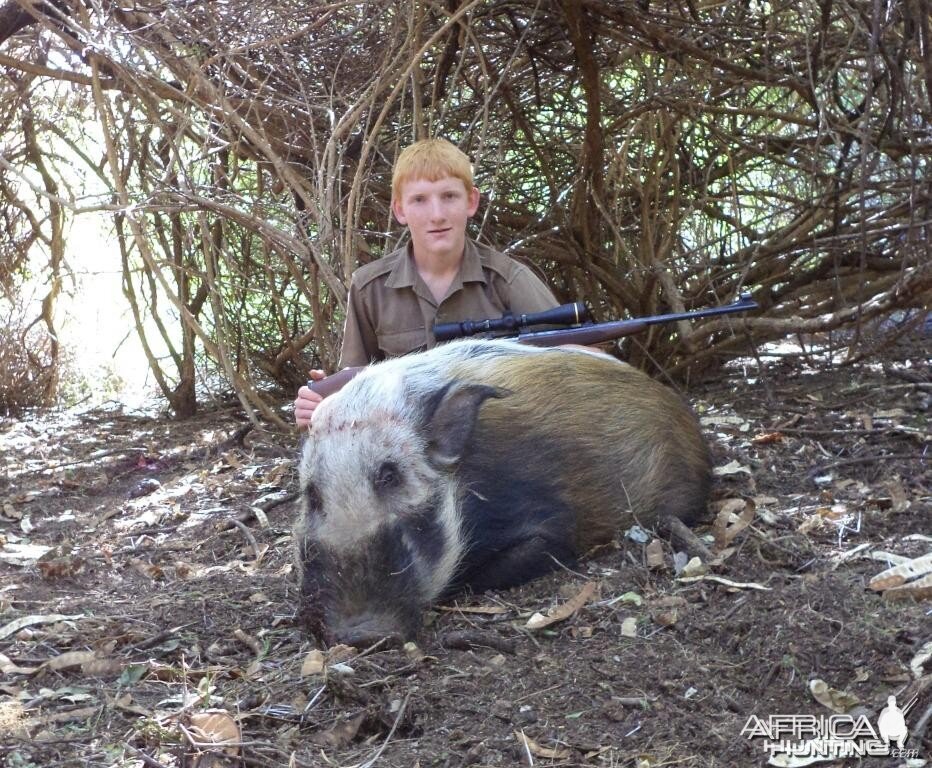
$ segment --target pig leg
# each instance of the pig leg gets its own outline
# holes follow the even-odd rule
[[[467,587],[477,592],[486,590],[507,588],[521,584],[553,571],[561,565],[569,567],[576,563],[576,554],[573,547],[566,541],[566,537],[556,538],[539,533],[537,534],[514,539],[510,545],[490,553],[467,572],[460,583],[462,587]]]

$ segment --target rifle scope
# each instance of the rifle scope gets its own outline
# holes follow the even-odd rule
[[[436,341],[440,342],[462,337],[466,337],[481,333],[517,332],[530,326],[545,325],[561,325],[565,326],[578,324],[588,321],[588,312],[582,301],[569,304],[564,304],[542,312],[516,315],[508,312],[499,318],[475,321],[471,320],[459,322],[436,324],[432,327]]]

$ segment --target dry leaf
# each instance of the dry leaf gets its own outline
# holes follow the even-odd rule
[[[110,658],[96,658],[86,661],[82,666],[82,671],[86,676],[106,678],[118,676],[122,673],[123,665],[120,661]]]
[[[775,505],[779,503],[779,499],[776,497],[764,495],[752,496],[752,499],[758,507],[763,506],[770,506]]]
[[[97,657],[95,651],[72,651],[63,653],[43,663],[40,668],[58,671],[65,669],[82,666],[91,662]]]
[[[818,514],[812,514],[805,519],[798,527],[797,530],[799,533],[806,534],[823,526],[824,524],[824,518]]]
[[[825,681],[818,679],[812,679],[809,684],[809,688],[812,695],[819,703],[835,712],[843,714],[848,712],[859,703],[859,699],[855,696],[840,690],[831,688]]]
[[[241,469],[244,465],[235,451],[229,451],[222,454],[223,461],[229,466],[235,469]]]
[[[37,567],[40,573],[45,580],[51,581],[63,578],[68,578],[72,577],[81,571],[85,565],[85,559],[75,556],[69,556],[67,557],[52,558],[47,560],[40,558],[37,562]]]
[[[905,490],[902,482],[899,478],[895,478],[887,483],[886,486],[890,493],[892,501],[892,511],[896,513],[902,512],[906,510],[910,507],[911,503]]]
[[[271,524],[265,511],[261,507],[255,506],[251,506],[250,508],[261,530],[268,530]]]
[[[422,661],[426,656],[416,643],[409,641],[404,644],[403,649],[405,654],[410,661],[418,662]]]
[[[230,755],[237,755],[242,739],[239,726],[230,714],[224,711],[207,711],[191,714],[188,720],[188,726],[198,746],[213,745],[224,747],[223,752]]]
[[[869,543],[865,542],[849,550],[842,552],[831,557],[832,567],[833,570],[843,563],[853,558],[860,553],[869,549],[872,545]],[[863,557],[871,557],[871,553],[865,553]]]
[[[24,543],[6,542],[0,552],[0,561],[16,566],[30,566],[53,548],[45,545]]]
[[[340,663],[356,657],[358,652],[356,648],[343,644],[338,644],[331,647],[326,654],[326,660],[328,665]]]
[[[186,581],[196,577],[199,575],[199,568],[193,564],[182,561],[176,561],[174,565],[175,571],[175,577],[180,580]]]
[[[553,760],[560,760],[569,758],[572,753],[568,748],[562,747],[548,748],[542,746],[529,737],[525,735],[523,731],[514,731],[513,733],[525,755],[529,754],[541,758]]]
[[[717,476],[728,476],[741,473],[752,474],[750,469],[747,466],[741,465],[738,461],[734,460],[727,464],[713,469],[713,474]]]
[[[923,645],[918,652],[912,659],[909,664],[912,674],[917,680],[922,677],[925,664],[932,658],[932,639]]]
[[[236,628],[233,632],[234,638],[244,645],[248,647],[258,656],[263,653],[263,645],[256,639],[249,635],[240,628]]]
[[[5,675],[19,674],[28,675],[34,674],[38,669],[38,667],[19,667],[6,656],[0,652],[0,671]]]
[[[69,710],[56,712],[31,718],[27,722],[29,728],[35,729],[58,723],[69,722],[86,719],[100,714],[100,708],[96,705],[92,707],[85,707]]]
[[[854,682],[857,683],[862,683],[866,682],[870,679],[871,671],[868,667],[858,667],[855,669]]]
[[[686,563],[679,575],[684,578],[694,577],[703,575],[708,572],[708,565],[703,563],[701,559],[697,557],[693,557]]]
[[[904,418],[906,415],[905,410],[901,408],[895,408],[891,409],[878,411],[873,414],[874,418],[879,419],[897,419]]]
[[[744,418],[735,415],[717,414],[707,414],[700,417],[700,422],[705,426],[711,427],[722,426],[735,426],[741,431],[749,431],[750,425]]]
[[[886,570],[874,576],[868,584],[869,588],[878,591],[890,589],[900,586],[913,579],[917,579],[926,575],[932,573],[932,552],[922,556],[902,563]]]
[[[325,663],[324,654],[318,649],[313,649],[308,654],[303,661],[300,673],[302,677],[307,676],[320,674],[324,671]]]
[[[785,436],[780,432],[771,432],[769,433],[763,433],[752,438],[750,442],[755,445],[768,445],[782,442]]]
[[[885,590],[883,594],[883,598],[889,600],[903,600],[910,599],[919,600],[932,598],[932,573],[931,573],[917,580]]]
[[[366,717],[366,712],[364,711],[351,718],[336,724],[329,730],[323,733],[316,734],[311,737],[311,741],[316,744],[334,749],[339,749],[346,746],[355,739],[358,732]]]
[[[665,627],[669,627],[675,625],[678,620],[678,613],[676,609],[671,609],[671,610],[652,613],[653,620],[659,625]]]
[[[756,506],[753,501],[742,499],[728,499],[722,506],[712,527],[716,550],[721,551],[730,544],[738,534],[749,526],[754,519],[756,512]]]
[[[587,582],[575,597],[550,610],[546,616],[536,612],[528,621],[525,628],[532,630],[538,630],[569,618],[584,606],[593,596],[597,587],[597,582]]]
[[[129,560],[130,566],[139,574],[147,578],[154,580],[160,580],[164,578],[164,573],[162,567],[148,563],[137,558],[133,558]]]
[[[143,717],[147,717],[151,716],[151,710],[145,708],[135,704],[131,695],[128,693],[113,700],[113,704],[117,709]]]
[[[648,568],[653,569],[662,568],[664,564],[664,555],[662,543],[660,539],[654,539],[645,547],[646,563]]]
[[[292,461],[285,461],[276,466],[267,473],[263,479],[263,483],[267,485],[278,485],[283,476],[290,470],[293,465]]]
[[[847,506],[841,503],[837,503],[829,507],[822,507],[817,510],[816,513],[825,519],[831,521],[838,521],[848,516],[849,512]]]
[[[70,616],[59,614],[50,614],[46,615],[29,615],[12,621],[0,628],[0,641],[26,627],[44,623],[53,623],[61,621],[69,621],[83,618],[83,615],[74,615]]]

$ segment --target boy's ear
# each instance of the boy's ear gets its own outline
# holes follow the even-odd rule
[[[404,214],[403,207],[398,199],[393,197],[391,203],[391,209],[397,221],[402,225],[406,225],[407,223],[406,217]]]
[[[468,214],[470,217],[474,215],[478,209],[480,198],[480,193],[477,187],[473,186],[469,194],[468,199],[469,206],[468,210]]]

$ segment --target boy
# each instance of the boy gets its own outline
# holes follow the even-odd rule
[[[396,220],[410,229],[410,244],[356,270],[351,279],[339,368],[363,365],[435,346],[432,330],[433,324],[496,317],[508,311],[518,314],[543,311],[558,305],[552,293],[526,266],[466,237],[466,224],[478,208],[480,193],[474,186],[469,158],[444,139],[427,139],[407,147],[398,158],[393,171],[391,207]],[[321,396],[302,386],[295,402],[296,423],[300,427],[308,425]],[[323,371],[311,371],[312,380],[324,379]]]

